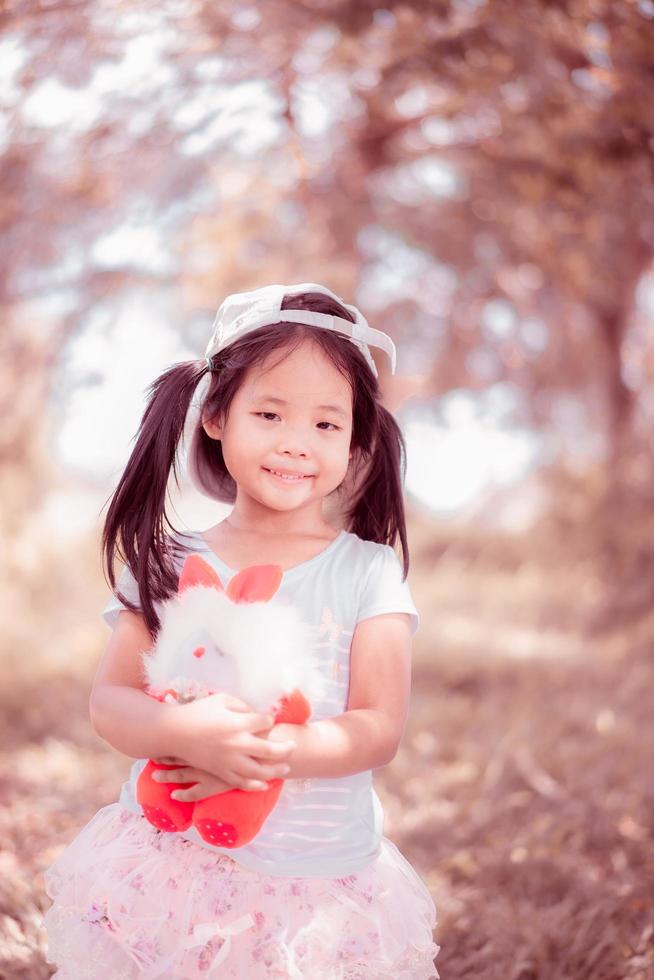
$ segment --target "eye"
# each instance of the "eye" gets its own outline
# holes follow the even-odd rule
[[[260,412],[258,413],[253,413],[257,416],[274,416],[278,417],[277,413],[267,412]],[[339,431],[340,427],[336,426],[334,423],[328,422],[321,422],[317,425],[327,425],[332,426],[332,429]],[[332,431],[330,430],[321,430],[324,431]]]

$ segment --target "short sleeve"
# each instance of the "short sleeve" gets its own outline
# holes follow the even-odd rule
[[[131,601],[140,606],[140,597],[137,582],[127,565],[124,565],[122,570],[116,582],[117,590],[121,592]],[[128,608],[113,594],[110,600],[102,611],[102,616],[111,629],[115,627],[119,612]]]
[[[372,559],[360,599],[357,617],[357,622],[380,614],[394,612],[405,612],[411,615],[411,636],[415,635],[420,625],[420,617],[412,597],[408,581],[402,580],[403,568],[397,555],[390,545],[382,545]]]

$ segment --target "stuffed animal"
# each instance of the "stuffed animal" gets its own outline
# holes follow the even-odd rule
[[[236,573],[224,589],[218,573],[199,554],[188,555],[181,570],[177,594],[163,606],[160,629],[153,651],[141,654],[148,694],[162,701],[183,703],[223,690],[243,700],[254,710],[272,714],[276,723],[304,724],[311,716],[311,703],[323,694],[323,680],[312,654],[312,634],[293,605],[271,600],[279,587],[284,570],[278,565],[252,565]],[[242,847],[256,836],[279,798],[285,780],[278,778],[268,781],[268,790],[248,791],[235,788],[198,801],[181,801],[170,798],[171,791],[194,783],[161,783],[152,779],[153,772],[177,766],[149,760],[137,779],[136,798],[149,822],[162,831],[179,832],[194,826],[203,841],[226,848]]]

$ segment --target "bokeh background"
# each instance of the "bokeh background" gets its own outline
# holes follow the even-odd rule
[[[94,735],[88,720],[89,685],[109,634],[99,615],[109,595],[98,548],[105,505],[129,455],[149,384],[170,362],[202,356],[215,309],[226,294],[270,282],[322,281],[395,337],[399,372],[391,378],[378,357],[385,401],[401,422],[408,448],[406,500],[411,557],[409,581],[423,621],[415,641],[412,710],[401,751],[375,778],[386,812],[386,830],[428,883],[438,907],[441,980],[650,980],[654,975],[653,591],[654,581],[654,180],[654,2],[650,0],[411,0],[383,5],[367,0],[301,0],[297,2],[35,0],[3,4],[0,14],[1,452],[2,622],[0,648],[0,975],[46,978],[42,871],[99,807],[114,800],[131,762]],[[171,489],[169,515],[178,528],[204,529],[226,513],[184,485]]]

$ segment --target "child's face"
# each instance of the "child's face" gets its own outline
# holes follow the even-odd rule
[[[281,351],[274,351],[268,362],[247,371],[242,384],[232,401],[227,420],[221,425],[217,420],[203,425],[212,438],[221,440],[225,463],[238,488],[237,503],[244,503],[246,498],[266,509],[286,511],[315,506],[319,516],[321,501],[342,482],[348,469],[352,428],[352,392],[348,381],[315,343],[306,341],[280,360]],[[304,475],[302,480],[286,481],[270,473],[270,468]],[[286,406],[275,402],[269,396],[285,400]],[[336,408],[318,408],[329,404]]]

